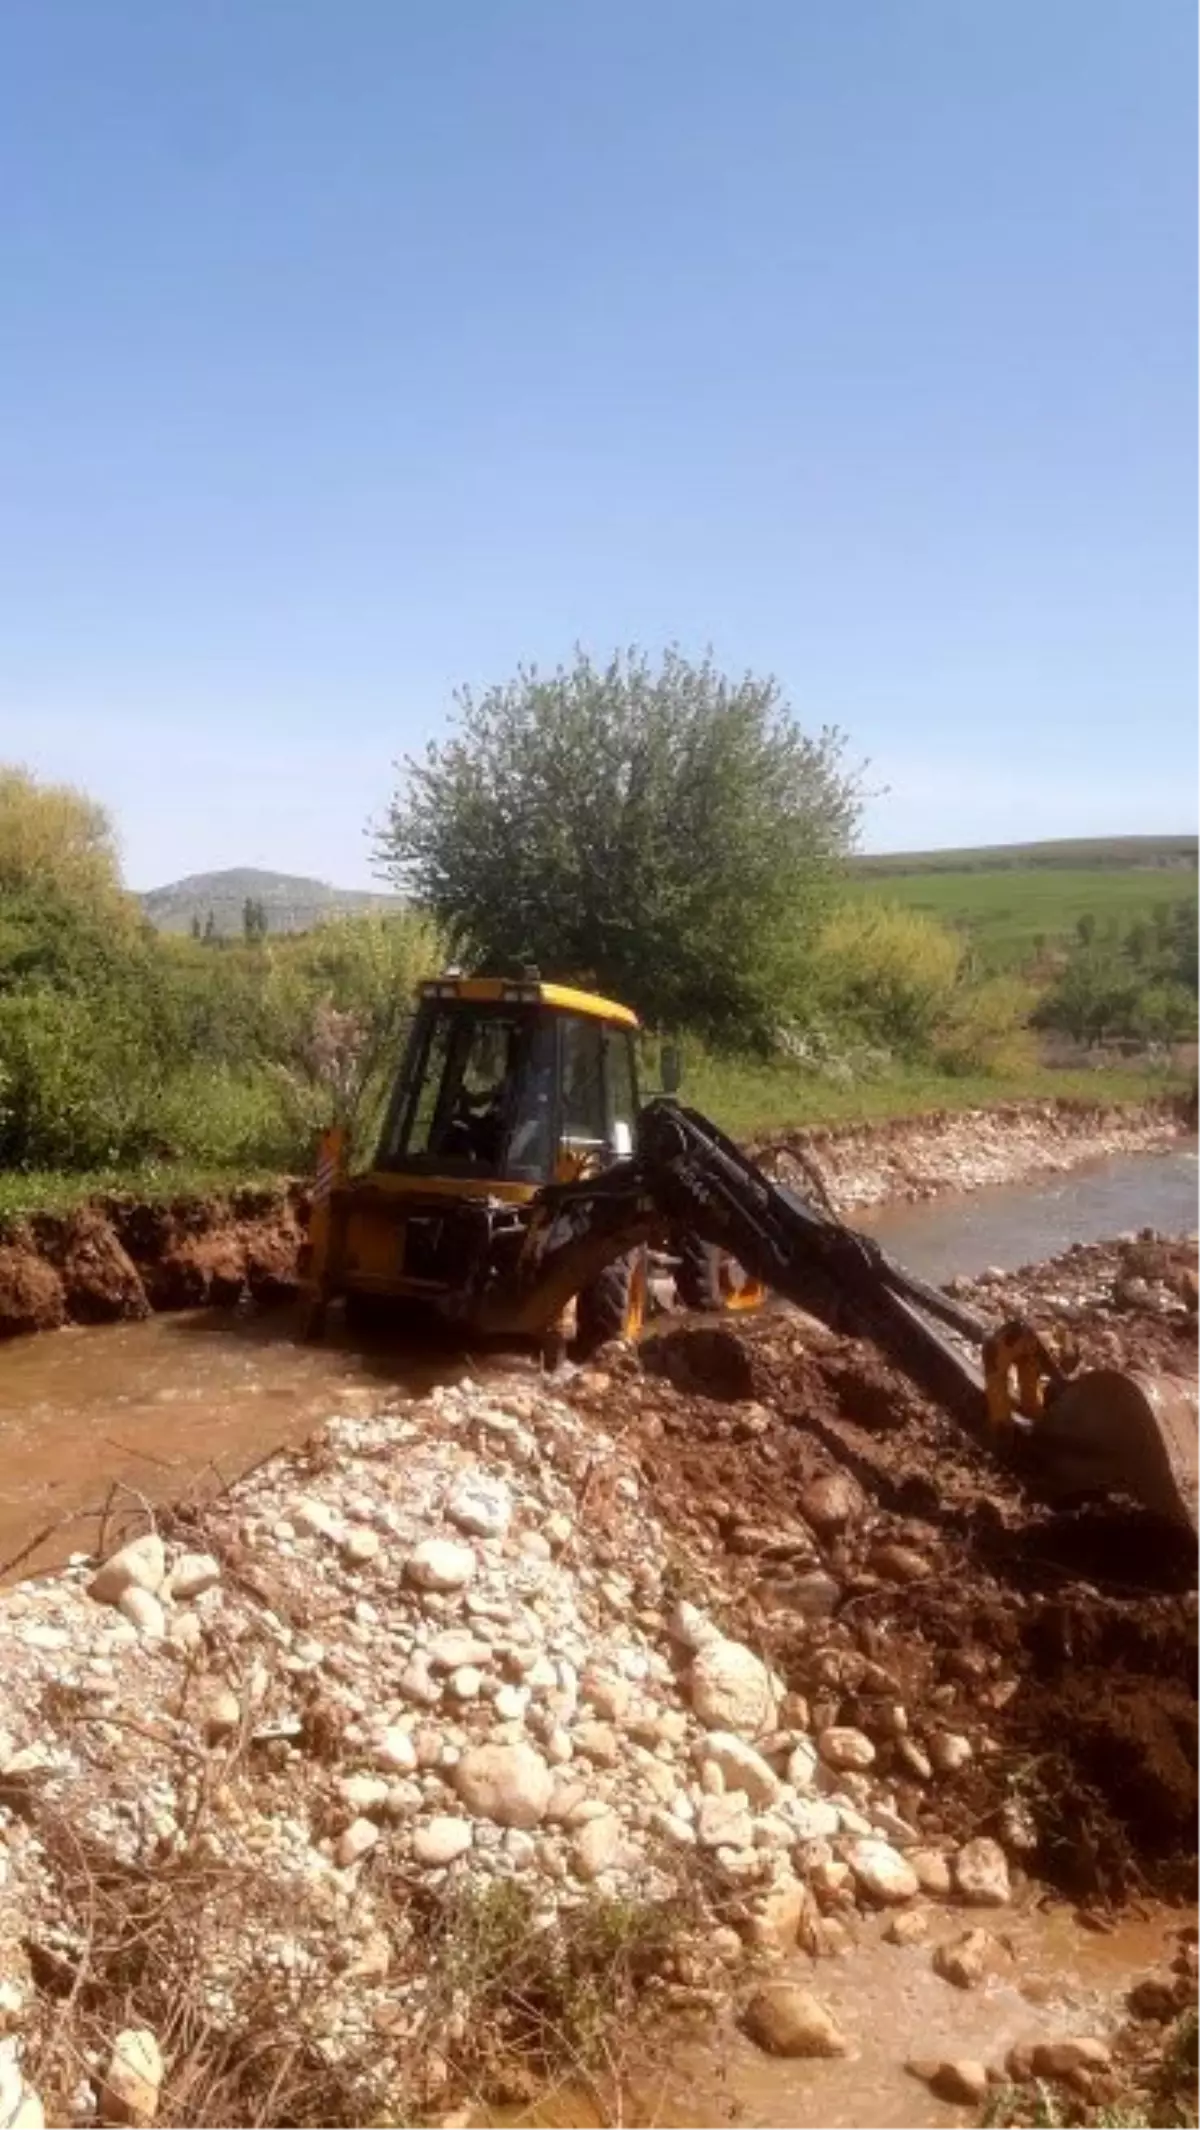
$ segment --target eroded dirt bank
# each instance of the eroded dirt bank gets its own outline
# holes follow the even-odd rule
[[[96,1201],[68,1214],[35,1215],[0,1226],[0,1338],[60,1327],[67,1322],[90,1324],[143,1318],[154,1311],[233,1305],[246,1296],[268,1304],[294,1290],[307,1193],[298,1185],[276,1189],[246,1189],[224,1196],[156,1204],[117,1198]]]
[[[0,1339],[73,1322],[85,1324],[139,1318],[154,1311],[277,1300],[294,1289],[306,1202],[305,1186],[288,1183],[277,1190],[247,1189],[224,1196],[151,1204],[116,1198],[99,1200],[67,1215],[40,1215],[0,1225]],[[1108,1154],[1168,1148],[1189,1126],[1181,1104],[1166,1101],[1150,1105],[1101,1106],[1048,1102],[780,1136],[752,1148],[770,1171],[804,1189],[814,1161],[840,1211],[897,1199],[914,1200],[1055,1173]]]
[[[1195,1550],[1128,1512],[1045,1510],[864,1343],[785,1310],[742,1326],[676,1327],[562,1379],[491,1372],[408,1399],[380,1389],[202,1510],[175,1512],[96,1575],[94,1562],[0,1595],[0,2002],[13,2035],[9,2081],[27,2079],[56,2123],[110,2119],[134,2059],[141,2115],[169,2123],[448,2121],[463,2098],[511,2104],[543,2073],[612,2063],[615,2040],[671,2008],[744,2023],[774,2050],[854,2063],[855,1993],[825,2003],[822,1976],[887,1937],[896,1959],[894,2058],[964,2101],[1037,2070],[1055,2086],[1060,2120],[1098,2121],[1195,1994],[1195,1934],[1176,1941],[1152,1976],[1129,1975],[1085,2033],[1059,1993],[1040,1993],[1009,2063],[932,2061],[905,1965],[957,2003],[1023,1979],[1019,1912],[1040,1889],[1099,1913],[1130,1898],[1191,1899],[1196,1881]],[[1135,1356],[1192,1338],[1172,1262],[1116,1301],[1112,1264],[1085,1267],[1079,1329]],[[1067,1261],[1028,1280],[1045,1292],[1074,1278]]]

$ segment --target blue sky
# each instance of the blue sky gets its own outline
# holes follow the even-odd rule
[[[443,729],[452,689],[588,648],[671,641],[779,675],[805,721],[840,723],[890,792],[871,804],[865,842],[883,848],[1192,825],[1196,779],[1195,9],[1186,0],[288,0],[11,0],[0,22],[0,756],[87,786],[115,810],[134,886],[239,862],[367,881],[366,818],[383,808],[397,756]]]

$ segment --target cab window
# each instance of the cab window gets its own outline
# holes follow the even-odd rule
[[[583,1016],[567,1015],[561,1023],[562,1112],[561,1136],[564,1143],[573,1147],[605,1148],[609,1138],[605,1103],[603,1026],[600,1022]]]

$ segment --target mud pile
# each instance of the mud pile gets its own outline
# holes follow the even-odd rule
[[[0,1338],[59,1327],[66,1322],[87,1324],[143,1318],[155,1310],[235,1304],[245,1296],[267,1305],[291,1291],[296,1281],[306,1194],[292,1185],[275,1189],[244,1189],[219,1197],[148,1203],[125,1198],[102,1199],[63,1215],[39,1214],[0,1227]]]

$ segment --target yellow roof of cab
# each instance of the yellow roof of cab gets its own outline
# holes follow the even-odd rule
[[[554,1009],[588,1015],[635,1029],[640,1025],[637,1015],[629,1008],[615,1001],[568,986],[533,979],[437,976],[421,986],[423,996],[456,996],[468,1001],[487,1003],[508,1002],[536,1002]]]

